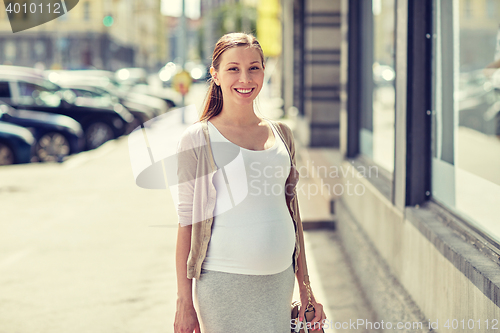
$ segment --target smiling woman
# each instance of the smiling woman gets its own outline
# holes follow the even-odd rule
[[[262,87],[264,79],[264,56],[259,43],[254,36],[241,33],[233,33],[221,37],[214,50],[210,72],[212,76],[204,109],[199,121],[188,128],[180,139],[178,147],[178,207],[179,224],[176,253],[178,293],[176,317],[174,324],[175,333],[194,332],[214,333],[225,332],[261,332],[290,333],[290,308],[293,292],[295,272],[299,285],[302,304],[313,304],[315,311],[314,324],[326,319],[321,303],[317,303],[310,288],[304,260],[299,259],[299,254],[303,249],[302,227],[295,188],[298,180],[298,173],[295,166],[294,142],[291,130],[283,123],[261,118],[255,114],[253,104]],[[284,170],[280,173],[274,173],[261,184],[253,184],[263,190],[270,184],[275,191],[270,195],[252,195],[248,191],[255,176],[252,164],[262,175],[268,168]],[[236,152],[229,159],[228,150],[219,143],[223,143]],[[300,310],[299,317],[304,317],[304,309]],[[196,279],[193,292],[192,278]]]

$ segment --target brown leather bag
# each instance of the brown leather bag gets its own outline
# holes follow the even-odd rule
[[[298,260],[301,261],[301,266],[303,270],[304,274],[303,282],[307,289],[309,301],[306,308],[304,317],[302,322],[299,322],[298,316],[301,304],[297,301],[292,302],[291,317],[291,333],[308,333],[309,329],[319,328],[317,326],[313,328],[312,324],[307,325],[314,319],[315,315],[315,310],[313,305],[311,302],[311,291],[309,283],[309,279],[306,260],[305,256],[303,234],[303,230],[302,223],[298,223],[298,230],[300,251]],[[316,332],[324,332],[323,328],[319,331],[313,331]]]
[[[291,317],[292,321],[291,322],[291,333],[308,333],[309,329],[317,328],[317,326],[315,327],[310,324],[309,325],[306,323],[311,323],[315,316],[314,307],[306,308],[305,315],[302,322],[299,322],[298,317],[299,312],[300,308],[300,302],[295,300],[292,304]],[[316,332],[325,332],[322,327],[321,330]]]

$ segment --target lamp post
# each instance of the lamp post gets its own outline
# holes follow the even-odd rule
[[[185,69],[186,58],[187,50],[187,29],[185,7],[185,1],[187,0],[182,0],[182,11],[180,20],[181,34],[181,46],[180,50],[182,67],[183,72]],[[185,124],[185,110],[184,112],[185,104],[185,94],[182,94],[182,110],[181,117],[182,124]]]

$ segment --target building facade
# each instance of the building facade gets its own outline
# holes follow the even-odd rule
[[[92,68],[114,70],[124,67],[130,67],[137,66],[152,70],[160,67],[165,63],[167,56],[163,20],[160,9],[160,0],[139,1],[135,0],[108,0],[104,1],[86,0],[80,2],[72,9],[65,14],[53,20],[30,29],[18,32],[13,34],[6,12],[0,12],[0,63],[32,67],[36,63],[47,68],[56,68],[75,69]]]
[[[299,113],[300,137],[304,145],[315,147],[339,147],[339,126],[340,104],[339,86],[340,74],[340,44],[341,39],[340,20],[340,1],[283,1],[282,15],[283,19],[283,98],[286,111],[293,105]]]
[[[488,0],[334,0],[296,0],[282,2],[284,31],[283,52],[291,56],[284,58],[284,99],[289,115],[299,114],[295,131],[303,146],[311,148],[324,147],[312,154],[324,192],[332,199],[339,234],[365,293],[379,320],[386,322],[420,322],[396,331],[418,332],[437,331],[441,332],[490,331],[500,314],[500,127],[500,3]]]

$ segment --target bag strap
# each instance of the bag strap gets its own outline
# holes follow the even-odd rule
[[[305,253],[305,248],[303,236],[303,226],[301,222],[297,224],[299,243],[299,256],[298,260],[301,261],[301,266],[303,273],[303,283],[307,289],[308,297],[309,302],[305,310],[313,308],[312,301],[311,296],[312,298],[312,292],[310,286],[307,264]],[[285,136],[281,127],[281,123],[265,118],[264,119],[268,120],[271,125],[275,128],[283,141],[284,142],[290,156],[291,156],[291,152],[287,140],[285,140]]]

